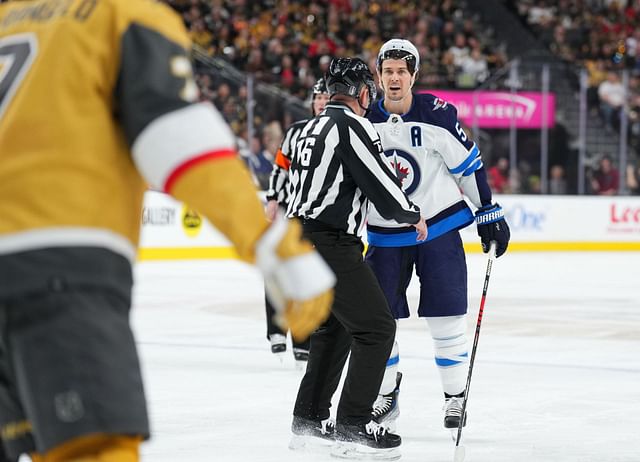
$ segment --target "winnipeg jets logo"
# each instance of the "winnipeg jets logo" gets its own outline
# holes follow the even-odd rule
[[[438,97],[436,97],[433,102],[433,110],[435,111],[441,108],[446,110],[448,103],[442,99]]]
[[[397,158],[392,158],[391,164],[392,170],[396,173],[396,177],[399,179],[401,184],[404,184],[404,180],[409,176],[409,168],[407,167],[403,167],[401,162],[398,161]]]
[[[416,161],[411,155],[404,151],[399,149],[390,149],[383,152],[387,159],[392,170],[400,181],[402,187],[406,194],[411,195],[416,189],[420,182],[421,175],[419,167]]]

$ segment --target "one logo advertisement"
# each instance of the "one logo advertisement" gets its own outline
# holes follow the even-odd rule
[[[398,149],[390,149],[384,152],[384,153],[388,160],[392,169],[401,183],[403,189],[407,195],[412,194],[417,188],[420,183],[421,173],[418,164],[412,156],[406,152]]]
[[[202,218],[196,211],[189,209],[187,205],[183,205],[181,216],[182,220],[183,229],[186,235],[190,237],[196,237],[200,232],[202,228]]]
[[[614,233],[629,233],[640,234],[640,205],[627,205],[613,202],[609,207],[609,222],[608,231]]]
[[[544,212],[539,210],[533,210],[522,204],[515,204],[505,208],[505,217],[508,224],[512,230],[542,232],[544,228],[547,218]]]

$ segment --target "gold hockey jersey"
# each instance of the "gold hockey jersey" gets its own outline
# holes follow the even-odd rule
[[[146,185],[138,170],[161,190],[172,168],[190,156],[222,149],[229,155],[233,154],[234,140],[217,113],[192,102],[197,95],[187,55],[189,40],[179,17],[165,5],[148,0],[44,0],[32,2],[11,2],[0,5],[0,253],[50,245],[97,243],[120,251],[130,257],[137,243],[140,223],[139,208]],[[176,119],[163,127],[178,135],[196,120],[202,121],[202,112],[211,125],[180,147],[168,146],[174,139],[185,140],[185,136],[170,137],[169,133],[152,143],[141,140],[144,129],[153,129],[153,122],[165,118]],[[144,152],[136,154],[136,141]],[[217,137],[210,135],[216,128],[219,133]]]
[[[42,0],[0,3],[0,296],[7,287],[24,284],[17,268],[27,267],[12,257],[29,251],[33,268],[43,256],[32,251],[95,249],[133,261],[136,255],[143,193],[148,185],[171,194],[203,213],[231,240],[242,259],[252,262],[255,242],[268,225],[246,169],[236,155],[234,135],[212,104],[196,102],[198,94],[187,53],[190,43],[180,17],[165,5],[149,0]],[[108,265],[96,271],[92,281],[104,280],[115,271]],[[69,259],[59,251],[55,260],[66,266]],[[78,269],[76,280],[85,277]]]

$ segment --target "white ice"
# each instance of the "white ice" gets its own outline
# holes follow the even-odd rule
[[[468,462],[640,462],[640,253],[512,253],[496,261],[491,277],[468,404],[469,420],[463,434]],[[287,450],[292,407],[301,376],[288,353],[283,366],[271,355],[265,335],[262,283],[255,269],[235,261],[177,262],[148,262],[137,264],[133,323],[141,353],[153,435],[143,447],[143,462],[210,461],[256,461],[271,462],[332,460],[328,455],[305,455]],[[442,428],[442,395],[426,324],[417,318],[401,322],[398,334],[403,378],[398,431],[403,439],[402,462],[452,461],[454,448],[448,432]],[[487,259],[480,254],[469,254],[469,340],[473,338]],[[409,290],[412,307],[417,303],[418,287],[413,280]]]

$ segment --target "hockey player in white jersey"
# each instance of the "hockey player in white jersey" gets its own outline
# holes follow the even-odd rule
[[[374,207],[370,208],[367,227],[369,247],[366,256],[384,291],[395,319],[407,318],[409,314],[406,292],[414,267],[421,283],[418,316],[426,318],[434,344],[435,361],[440,374],[445,400],[444,428],[457,428],[460,421],[468,367],[466,331],[467,296],[467,272],[464,250],[459,231],[475,220],[484,251],[488,252],[491,240],[496,242],[498,258],[506,251],[510,235],[501,207],[493,201],[478,146],[467,137],[458,120],[456,108],[431,94],[416,94],[412,92],[420,62],[419,52],[409,40],[391,39],[381,47],[377,60],[377,70],[384,97],[375,104],[368,116],[378,131],[388,163],[401,181],[404,190],[426,217],[429,233],[426,243],[416,243],[416,230],[382,218]],[[374,406],[374,419],[393,430],[399,413],[398,396],[402,375],[398,370],[399,355],[397,341],[388,362],[379,397]],[[463,198],[463,193],[476,208],[475,216]]]

